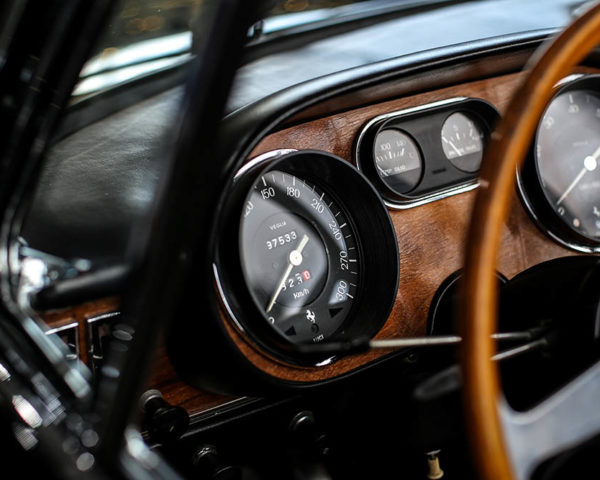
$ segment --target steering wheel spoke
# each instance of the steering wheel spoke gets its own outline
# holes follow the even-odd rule
[[[464,294],[459,315],[462,320],[462,367],[464,386],[463,392],[467,425],[479,477],[486,480],[525,478],[539,462],[591,436],[600,429],[600,417],[595,402],[600,392],[600,367],[596,365],[544,402],[528,412],[518,413],[510,410],[506,405],[499,407],[500,391],[499,372],[491,359],[495,348],[490,338],[497,325],[498,299],[495,267],[505,220],[512,205],[516,172],[529,151],[534,132],[558,82],[572,71],[600,42],[600,5],[594,5],[532,59],[535,63],[514,96],[492,136],[482,167],[479,189],[473,211],[465,254],[464,279]]]
[[[557,454],[584,442],[597,434],[600,430],[600,410],[597,405],[600,397],[600,362],[598,362],[541,403],[529,410],[522,412],[513,410],[504,400],[499,403],[499,414],[503,424],[506,444],[512,460],[514,472],[518,479],[526,480],[539,464]]]

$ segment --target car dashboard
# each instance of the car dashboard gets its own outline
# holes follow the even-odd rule
[[[387,82],[367,90],[313,105],[278,124],[262,138],[253,139],[254,145],[247,157],[247,162],[273,152],[315,150],[332,154],[353,165],[357,162],[357,142],[362,130],[374,119],[396,112],[409,112],[416,108],[426,110],[458,100],[473,99],[484,102],[501,115],[525,72],[490,73],[494,69],[513,70],[530,51],[497,54],[494,48],[492,58],[482,55],[474,61],[409,75],[401,82]],[[430,335],[430,309],[435,296],[443,282],[462,268],[464,241],[476,188],[470,174],[441,189],[441,195],[399,206],[388,202],[387,211],[391,220],[399,254],[399,277],[388,316],[376,335],[377,339]],[[546,260],[579,253],[553,240],[534,223],[515,190],[513,208],[502,239],[502,251],[499,261],[499,273],[507,278]],[[255,367],[284,382],[309,384],[342,376],[391,353],[384,351],[374,351],[341,359],[330,364],[312,368],[282,361],[262,352],[231,319],[223,321],[230,339]],[[43,313],[52,329],[76,323],[84,331],[77,334],[79,350],[84,362],[101,356],[93,345],[99,345],[98,328],[90,328],[99,320],[110,321],[118,311],[118,297],[94,301],[74,308]],[[72,159],[62,152],[76,147],[78,152],[85,151],[88,159],[105,150],[100,142],[87,149],[79,143],[93,136],[96,129],[104,130],[114,122],[115,127],[140,119],[150,122],[169,114],[164,98],[180,95],[177,90],[158,96],[94,125],[64,140],[55,148],[53,155],[66,164]],[[161,366],[151,385],[161,390],[168,400],[186,406],[194,414],[214,405],[214,397],[201,395],[181,381],[168,366],[170,362],[164,352],[157,361]],[[105,202],[101,208],[107,218],[115,214],[110,209],[129,203],[129,216],[145,201],[130,190],[133,179],[121,173],[119,165],[112,167],[100,160],[89,167],[109,170],[129,187],[122,192],[128,197]],[[41,181],[40,198],[52,198],[45,189],[52,187],[56,193],[71,177],[68,173],[61,178],[50,179],[51,171]],[[84,197],[94,212],[98,204],[93,183],[86,182],[81,186],[85,191]],[[86,257],[90,243],[81,243],[81,251],[69,252],[70,257]],[[39,214],[34,203],[32,214],[53,221],[41,203]],[[595,75],[596,69],[582,66],[577,73],[581,75]],[[384,184],[371,179],[380,193],[385,195]],[[42,222],[32,222],[32,237],[36,237],[35,228],[43,228]],[[389,97],[383,101],[370,100],[365,106],[365,98],[380,96]],[[60,211],[64,222],[72,226],[68,212]],[[100,237],[99,248],[115,248],[115,244],[108,245]],[[30,247],[48,251],[46,247],[29,241]],[[58,250],[49,253],[66,256],[66,252]],[[58,228],[55,234],[64,239],[63,232]],[[99,256],[107,253],[97,249],[94,254]],[[358,102],[361,106],[349,107],[350,102]],[[137,164],[136,175],[145,167]],[[334,188],[352,188],[342,183]],[[463,112],[466,107],[460,104],[457,109]],[[389,261],[395,262],[392,250]],[[128,142],[130,133],[126,132],[124,137]],[[465,78],[454,84],[460,76]],[[418,89],[424,92],[410,93]]]
[[[212,232],[219,246],[211,254],[211,282],[198,291],[186,314],[171,320],[155,352],[147,392],[156,392],[169,406],[183,408],[191,426],[182,435],[189,451],[196,435],[224,445],[230,427],[266,423],[270,435],[296,428],[306,406],[341,398],[330,392],[395,367],[410,381],[437,362],[414,348],[354,348],[357,342],[458,335],[450,310],[465,257],[465,240],[478,187],[479,166],[493,131],[527,72],[530,57],[550,31],[503,36],[436,49],[348,69],[294,85],[243,105],[234,95],[218,136],[221,157],[237,165],[226,185],[227,199]],[[127,249],[131,226],[145,217],[161,172],[160,153],[173,145],[163,137],[164,125],[175,121],[183,89],[175,86],[86,125],[71,129],[53,146],[23,226],[22,239],[32,258],[91,259],[96,268],[118,264]],[[555,259],[600,252],[596,207],[586,199],[597,188],[596,153],[581,153],[586,162],[578,182],[574,171],[553,190],[548,187],[556,177],[536,177],[544,149],[555,144],[539,135],[519,179],[501,241],[497,270],[500,283],[505,283],[529,269]],[[68,345],[70,354],[97,375],[105,360],[106,342],[119,331],[121,315],[120,292],[110,291],[67,305],[39,304],[38,317]],[[589,103],[594,117],[600,92],[598,58],[592,54],[556,90],[580,111]],[[173,439],[157,436],[151,419],[145,417],[145,439],[172,458],[178,455],[168,448]],[[560,118],[557,114],[540,122],[539,132]],[[563,137],[575,149],[588,139]],[[264,412],[275,411],[276,427],[263,418]],[[573,91],[588,95],[573,101]]]

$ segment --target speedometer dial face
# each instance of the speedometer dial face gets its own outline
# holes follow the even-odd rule
[[[596,92],[585,90],[565,91],[557,96],[548,107],[542,119],[537,135],[535,149],[536,168],[546,200],[565,225],[576,233],[596,242],[600,240],[600,150],[600,97]]]
[[[318,186],[280,170],[272,170],[258,177],[246,201],[242,216],[240,234],[240,257],[245,281],[256,304],[264,314],[265,320],[287,337],[291,343],[306,343],[323,341],[338,331],[350,311],[356,295],[360,277],[360,262],[356,236],[348,218],[336,201]]]

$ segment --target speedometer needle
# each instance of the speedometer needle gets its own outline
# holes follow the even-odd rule
[[[576,177],[561,196],[556,203],[557,206],[560,205],[580,181],[587,172],[595,170],[597,166],[597,161],[600,154],[600,146],[591,156],[587,156],[584,160],[584,166]]]
[[[266,309],[266,313],[269,313],[273,307],[279,295],[285,284],[287,278],[291,272],[294,266],[297,266],[301,264],[303,259],[301,252],[306,245],[309,239],[309,237],[305,234],[302,238],[298,245],[296,249],[292,250],[289,255],[289,262],[287,267],[280,281],[276,290],[271,298],[269,303]]]

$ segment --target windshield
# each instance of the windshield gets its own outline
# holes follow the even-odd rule
[[[96,53],[105,55],[116,49],[142,41],[184,32],[191,32],[203,0],[125,0],[120,10],[110,24],[102,42]],[[273,6],[266,12],[266,19],[282,16],[295,17],[294,23],[312,21],[332,12],[339,7],[355,4],[363,6],[380,7],[400,4],[415,3],[414,0],[278,0],[271,2]],[[322,11],[315,15],[316,10]]]
[[[249,29],[247,63],[254,63],[254,72],[266,72],[260,62],[266,57],[286,53],[285,61],[269,62],[269,68],[278,65],[286,71],[267,72],[257,83],[256,73],[249,88],[258,90],[253,98],[307,79],[364,64],[376,62],[420,51],[469,41],[549,28],[560,28],[592,2],[566,0],[427,0],[272,0],[264,18]],[[204,0],[126,0],[110,24],[94,55],[81,72],[81,79],[74,93],[74,98],[79,98],[167,69],[185,64],[192,55],[197,15]],[[303,66],[311,52],[320,56],[312,61],[312,68],[307,70]],[[331,45],[331,35],[343,40]],[[260,85],[269,86],[275,80],[277,84],[267,90]],[[518,17],[512,14],[516,9],[524,13]],[[248,71],[245,67],[239,71],[242,76]]]
[[[203,0],[125,0],[109,24],[93,55],[81,72],[81,80],[74,93],[76,97],[96,92],[187,61],[193,47],[195,25]],[[260,40],[303,32],[308,28],[316,29],[335,24],[341,24],[370,17],[380,17],[408,9],[420,8],[425,5],[434,6],[446,5],[461,2],[446,0],[273,0],[264,4],[270,5],[263,18],[248,31],[249,44]]]

